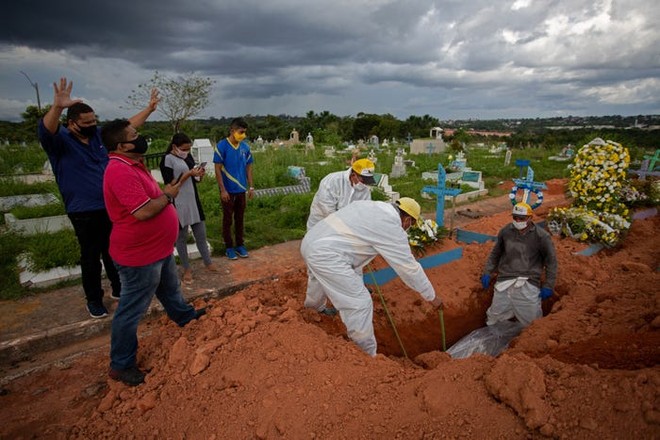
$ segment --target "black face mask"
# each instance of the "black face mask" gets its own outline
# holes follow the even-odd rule
[[[133,144],[134,148],[126,152],[132,153],[143,154],[147,151],[148,147],[148,145],[147,141],[145,137],[141,135],[138,135],[138,137],[131,141],[122,142],[128,144]]]
[[[78,128],[78,132],[83,136],[87,138],[91,138],[92,137],[97,133],[97,126],[96,124],[84,127],[79,126],[81,125],[76,124]]]

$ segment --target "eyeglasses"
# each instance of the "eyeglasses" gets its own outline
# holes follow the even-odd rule
[[[526,221],[528,218],[528,216],[514,215],[512,216],[515,221]]]

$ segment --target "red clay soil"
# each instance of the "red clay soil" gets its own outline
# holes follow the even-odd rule
[[[660,439],[660,303],[659,240],[660,216],[636,221],[622,246],[587,257],[573,254],[585,246],[554,236],[560,270],[555,295],[545,305],[545,317],[532,323],[499,358],[480,355],[457,361],[440,351],[442,338],[438,314],[398,279],[381,287],[409,358],[404,357],[378,297],[374,293],[375,327],[380,352],[375,359],[365,355],[345,337],[345,329],[338,317],[321,316],[302,307],[307,276],[302,265],[289,274],[250,287],[224,299],[208,301],[209,315],[181,329],[164,317],[141,325],[139,365],[150,371],[143,386],[132,388],[107,379],[107,346],[9,383],[1,399],[0,438],[45,438],[88,439],[92,438],[255,439],[525,439],[548,438],[575,439]],[[447,240],[431,252],[463,246],[462,259],[426,271],[445,303],[444,316],[447,346],[483,324],[492,293],[480,290],[479,275],[493,243],[464,245]],[[471,223],[471,230],[493,234],[511,218],[507,212]],[[272,273],[277,273],[277,261],[273,261]]]

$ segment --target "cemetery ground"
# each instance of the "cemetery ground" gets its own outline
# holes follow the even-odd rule
[[[587,256],[577,254],[586,245],[553,236],[560,264],[555,295],[544,304],[544,317],[530,324],[501,356],[474,355],[466,359],[452,359],[442,351],[442,333],[438,313],[398,279],[380,286],[406,351],[404,356],[378,296],[374,294],[374,323],[380,354],[370,359],[347,339],[340,318],[321,315],[302,308],[307,277],[295,240],[257,250],[246,260],[220,263],[227,269],[219,275],[203,273],[197,261],[195,283],[186,293],[196,295],[195,306],[207,306],[209,314],[181,329],[161,315],[145,320],[140,327],[139,365],[149,371],[145,384],[132,388],[107,378],[109,336],[102,335],[61,356],[42,354],[29,361],[42,366],[1,385],[0,438],[48,438],[333,439],[501,438],[655,439],[660,437],[660,276],[659,215],[634,221],[622,245]],[[425,271],[443,299],[446,347],[483,324],[493,293],[482,290],[478,279],[493,242],[465,244],[448,237],[428,255],[463,247],[462,258]],[[510,202],[505,195],[457,208],[457,226],[491,236],[510,220]],[[535,221],[543,220],[550,207],[565,205],[564,181],[550,181],[544,204],[535,213]],[[229,296],[218,294],[223,286],[239,280],[256,280],[251,284],[237,284]],[[384,261],[375,260],[374,269],[384,268]]]

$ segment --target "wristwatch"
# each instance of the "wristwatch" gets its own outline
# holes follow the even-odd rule
[[[163,193],[166,197],[168,201],[168,203],[173,204],[174,200],[174,198],[170,195],[166,193]]]

